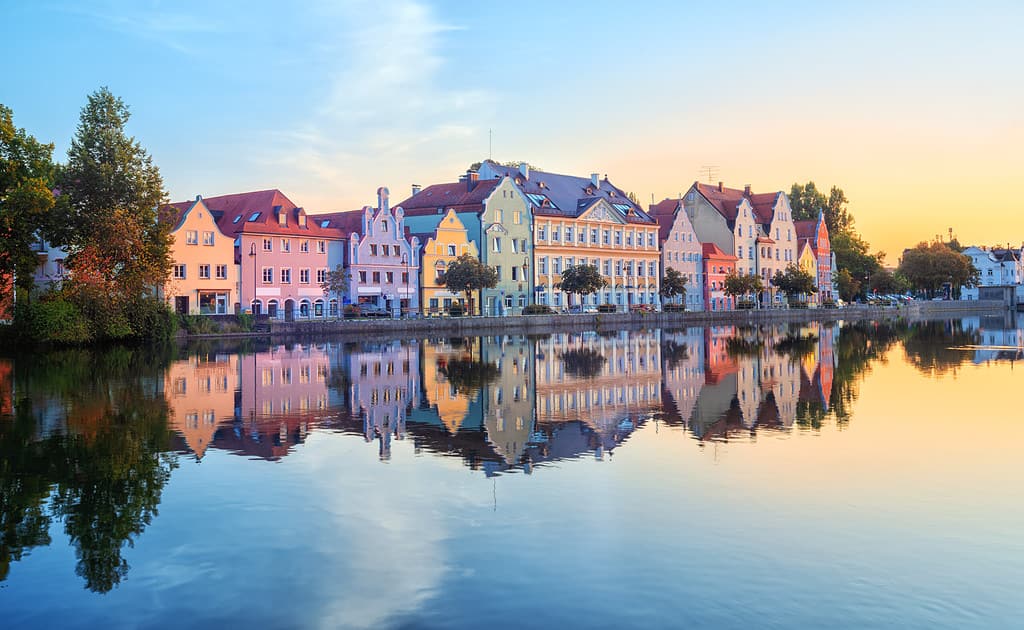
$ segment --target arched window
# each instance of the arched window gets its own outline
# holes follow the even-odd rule
[[[300,317],[307,318],[310,316],[311,309],[310,308],[310,304],[308,300],[304,300],[300,303],[299,312]]]
[[[251,307],[251,313],[254,315],[261,315],[263,312],[263,306],[261,300],[253,300]]]

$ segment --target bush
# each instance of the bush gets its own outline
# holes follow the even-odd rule
[[[523,310],[523,315],[550,315],[555,313],[550,306],[542,304],[532,304],[525,307]]]
[[[611,304],[602,304],[597,307],[598,313],[615,313],[618,309],[617,305]]]
[[[125,305],[125,317],[130,328],[129,337],[141,340],[168,340],[173,338],[178,329],[178,318],[170,308],[162,301],[154,297],[146,296],[132,301]]]
[[[752,299],[744,299],[742,298],[737,300],[735,308],[738,310],[745,310],[754,309],[756,305],[756,301]]]
[[[188,333],[193,335],[200,334],[212,334],[220,331],[215,321],[208,317],[200,315],[182,315],[180,317],[182,326]]]
[[[662,308],[663,312],[686,312],[686,305],[677,303],[665,303]]]
[[[93,335],[88,322],[75,305],[62,299],[55,299],[30,303],[17,303],[14,314],[14,322],[11,329],[13,336],[19,341],[29,343],[52,343],[64,345],[82,344],[93,340]]]
[[[448,308],[448,312],[449,316],[454,317],[460,317],[464,315],[464,308],[462,304],[457,302],[452,304]]]
[[[255,317],[250,313],[241,313],[237,315],[238,326],[241,331],[246,332],[252,331],[255,321]]]

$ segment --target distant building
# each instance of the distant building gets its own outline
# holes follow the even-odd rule
[[[173,212],[164,216],[172,224],[171,235],[173,240],[170,253],[172,268],[170,276],[160,291],[160,295],[171,308],[182,315],[199,314],[208,315],[233,313],[239,304],[240,278],[233,239],[225,235],[219,228],[214,214],[206,205],[200,195],[194,201],[173,204],[169,207]]]
[[[993,248],[972,246],[965,249],[960,253],[970,258],[973,265],[979,272],[979,286],[963,288],[961,294],[963,300],[979,300],[979,287],[1014,286],[1018,301],[1024,300],[1024,245],[1020,249],[1000,248]]]
[[[453,303],[464,303],[465,293],[446,287],[442,282],[446,268],[463,255],[467,254],[479,260],[479,255],[476,245],[469,238],[468,231],[453,208],[449,210],[443,215],[425,215],[406,218],[407,226],[412,234],[418,237],[422,243],[420,265],[420,302],[423,314],[430,316],[444,314]]]
[[[816,220],[796,221],[794,225],[800,250],[802,268],[807,264],[803,257],[805,253],[811,256],[814,262],[813,267],[804,269],[814,275],[817,294],[813,301],[819,304],[834,299],[833,259],[827,225],[821,212]]]

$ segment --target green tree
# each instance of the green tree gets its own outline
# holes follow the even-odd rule
[[[861,283],[853,277],[851,273],[846,269],[840,269],[836,274],[835,279],[840,298],[847,301],[852,301],[856,296],[860,294],[861,287]]]
[[[351,277],[351,272],[339,264],[334,269],[327,272],[325,279],[320,286],[326,296],[343,296],[347,295],[350,289]]]
[[[794,264],[789,264],[784,271],[777,271],[773,278],[770,280],[771,284],[783,292],[791,303],[799,296],[813,293],[816,289],[814,276],[798,266]]]
[[[51,190],[55,169],[52,160],[53,144],[42,144],[25,131],[14,126],[12,110],[0,103],[0,277],[14,277],[16,288],[22,291],[25,298],[29,298],[34,284],[34,274],[39,260],[33,245],[42,237],[48,237],[52,227],[52,211],[54,200]],[[12,297],[4,294],[8,284],[0,281],[0,302]]]
[[[463,254],[448,266],[441,280],[441,284],[454,291],[464,292],[470,313],[474,311],[471,293],[486,288],[496,287],[498,279],[496,270],[469,254]]]
[[[910,287],[910,283],[903,277],[901,273],[893,273],[886,269],[882,268],[870,277],[868,285],[868,290],[875,293],[888,294],[898,294],[906,292]]]
[[[165,282],[170,268],[169,249],[172,241],[170,221],[159,221],[158,208],[165,205],[166,197],[161,176],[151,157],[134,138],[126,134],[125,127],[130,115],[125,103],[104,87],[89,96],[68,153],[68,162],[61,170],[58,180],[59,195],[57,205],[61,215],[62,241],[69,247],[68,264],[75,282],[92,284],[113,303],[138,297]]]
[[[607,285],[607,281],[600,273],[597,267],[593,265],[578,265],[568,267],[563,270],[560,281],[557,285],[559,289],[568,294],[575,294],[579,296],[582,305],[583,296],[597,292]]]
[[[746,275],[740,275],[734,272],[730,272],[725,278],[724,289],[725,294],[735,298],[743,296],[755,296],[762,291],[764,287],[760,276],[752,274]]]
[[[970,258],[950,248],[947,244],[940,242],[926,243],[922,242],[912,249],[905,251],[897,271],[907,279],[913,288],[926,291],[929,296],[935,295],[947,283],[951,285],[954,297],[958,297],[960,289],[964,286],[971,286],[979,282],[979,275]]]
[[[680,272],[674,268],[668,267],[662,280],[660,292],[661,296],[668,299],[672,299],[678,297],[678,302],[684,302],[686,298],[687,288],[687,278]]]

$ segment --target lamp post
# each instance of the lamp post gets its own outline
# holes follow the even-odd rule
[[[251,244],[249,255],[252,260],[254,280],[253,283],[253,294],[251,302],[250,311],[254,316],[258,313],[255,312],[256,308],[257,282],[257,263],[256,244],[255,239]]]

